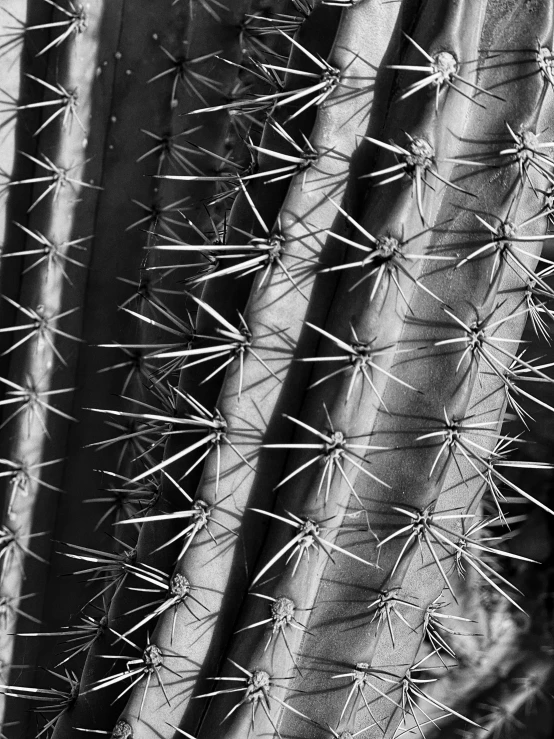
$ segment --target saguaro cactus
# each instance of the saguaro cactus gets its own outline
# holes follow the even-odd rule
[[[4,6],[3,58],[9,73],[5,95],[2,285],[2,460],[5,486],[1,557],[3,737],[104,735],[116,738],[360,737],[435,736],[441,727],[473,737],[493,737],[521,724],[530,738],[548,735],[552,679],[551,551],[547,541],[553,509],[546,493],[551,449],[539,432],[552,410],[548,353],[552,318],[549,249],[554,173],[553,8],[544,0],[290,0],[197,0],[58,2]]]

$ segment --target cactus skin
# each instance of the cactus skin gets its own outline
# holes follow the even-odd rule
[[[294,0],[280,4],[231,0],[184,0],[161,3],[41,1],[8,32],[7,52],[14,60],[6,110],[20,128],[38,132],[16,158],[15,136],[5,139],[7,175],[2,287],[7,309],[2,316],[5,493],[0,593],[7,605],[2,640],[4,736],[73,737],[91,732],[114,737],[395,737],[408,730],[427,737],[457,731],[483,739],[523,724],[529,736],[541,736],[527,709],[534,697],[550,691],[552,635],[537,624],[552,615],[524,580],[544,557],[547,569],[534,576],[543,599],[549,595],[549,549],[533,543],[533,533],[551,527],[549,501],[503,468],[506,447],[540,413],[553,411],[539,388],[551,382],[539,340],[549,338],[550,263],[539,256],[550,235],[554,160],[551,156],[553,10],[545,0],[408,0],[383,4],[370,0]],[[464,606],[476,581],[514,628],[476,673],[456,665],[454,643],[477,655],[480,647]],[[79,121],[59,115],[40,131],[53,109],[27,106],[21,69],[63,90],[78,88]],[[18,254],[35,246],[39,232],[69,254],[86,244],[82,265]],[[56,401],[40,415],[29,406],[12,416],[16,388],[32,385]],[[55,180],[34,186],[51,163],[71,168],[69,186],[43,193]],[[67,660],[56,637],[73,634],[81,622],[88,636]],[[523,500],[530,519],[522,525],[494,486]],[[257,35],[251,14],[271,10],[270,35]],[[114,561],[114,582],[62,577],[70,572],[105,574]],[[543,472],[550,466],[528,461],[515,451],[510,458],[521,470]],[[518,346],[529,313],[535,330],[523,357]],[[498,509],[512,524],[511,540],[488,535],[499,530]],[[243,91],[251,49],[256,55],[251,97]],[[92,469],[100,469],[114,492],[99,496]],[[136,365],[110,359],[117,348],[138,357]],[[19,61],[18,28],[24,29],[22,47],[35,50]],[[40,307],[58,324],[39,325]],[[213,234],[225,217],[225,245]],[[283,86],[260,83],[273,75],[283,76]],[[44,716],[39,728],[29,702]],[[106,442],[105,419],[116,428]]]

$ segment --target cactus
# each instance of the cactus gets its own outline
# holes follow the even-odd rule
[[[553,406],[550,353],[554,143],[550,122],[554,108],[553,9],[545,0],[278,0],[166,0],[18,1],[2,6],[3,159],[0,351],[3,511],[0,559],[2,736],[65,739],[88,734],[128,739],[284,736],[335,738],[460,735],[492,739],[524,727],[528,737],[549,736],[552,671],[550,439],[547,430]]]

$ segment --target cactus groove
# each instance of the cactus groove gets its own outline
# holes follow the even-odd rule
[[[554,396],[552,367],[554,166],[554,10],[547,0],[6,0],[0,9],[1,121],[0,278],[0,480],[3,495],[0,546],[0,738],[241,739],[248,737],[331,739],[461,736],[494,739],[518,731],[530,739],[552,736],[554,671],[552,462]]]

